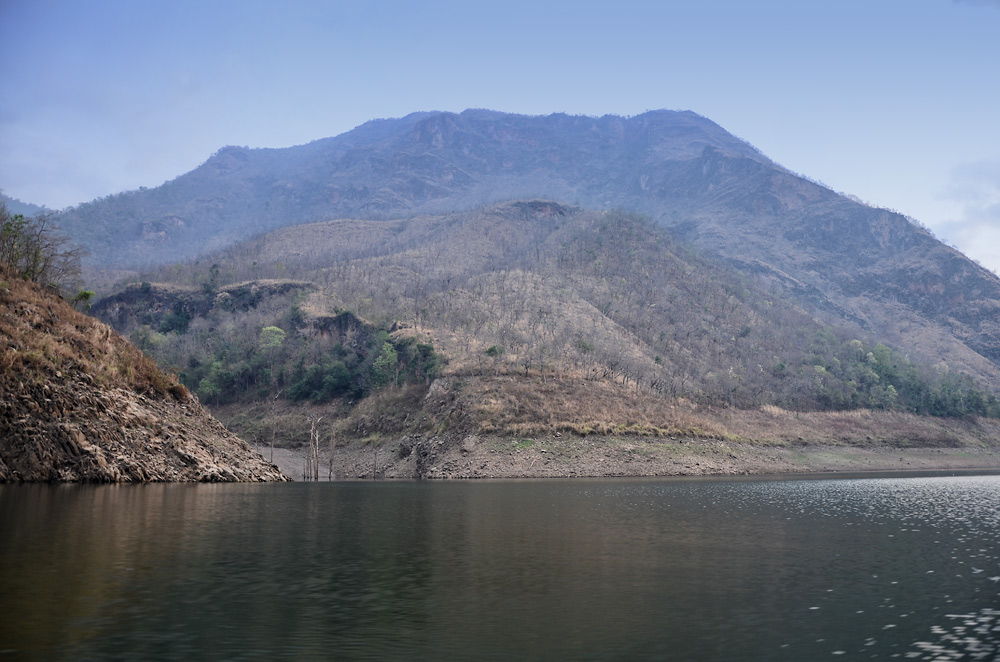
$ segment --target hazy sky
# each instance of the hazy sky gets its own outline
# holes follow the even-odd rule
[[[123,190],[156,186],[196,167],[221,146],[282,147],[336,135],[375,117],[397,117],[419,110],[461,110],[474,107],[529,114],[634,115],[653,108],[690,109],[713,120],[787,167],[868,202],[907,213],[987,266],[1000,268],[1000,0],[690,0],[682,2],[474,1],[355,2],[220,0],[0,0],[0,189],[12,197],[57,209]]]

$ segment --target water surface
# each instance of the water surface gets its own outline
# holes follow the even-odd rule
[[[668,660],[997,659],[1000,636],[1000,479],[997,475],[819,480],[592,480],[501,482],[344,483],[264,485],[0,486],[0,654],[56,659],[403,659],[664,659]]]

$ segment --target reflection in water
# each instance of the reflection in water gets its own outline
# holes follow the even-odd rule
[[[45,658],[305,658],[566,659],[808,660],[836,655],[869,659],[993,659],[997,656],[1000,567],[1000,479],[993,476],[793,481],[657,480],[458,483],[345,483],[302,485],[0,486],[0,654],[16,651]]]

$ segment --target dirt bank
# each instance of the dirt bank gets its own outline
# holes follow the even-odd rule
[[[706,406],[681,399],[671,400],[606,382],[542,381],[505,375],[497,377],[440,378],[429,386],[384,389],[351,408],[340,403],[323,406],[262,403],[255,407],[233,406],[215,411],[229,428],[251,442],[259,440],[267,458],[272,434],[280,447],[295,447],[310,439],[309,421],[324,417],[319,432],[321,476],[415,478],[509,478],[532,477],[774,474],[825,471],[1000,469],[1000,419],[930,417],[905,412],[867,409],[821,412],[793,412],[769,405],[751,409]],[[276,450],[275,461],[293,478],[302,479],[305,452]],[[336,441],[336,452],[329,452],[332,439]]]
[[[434,438],[337,447],[332,453],[326,448],[321,454],[321,480],[388,478],[393,479],[453,479],[677,476],[787,474],[791,473],[977,469],[1000,470],[1000,448],[928,448],[858,447],[831,445],[764,445],[715,440],[599,437],[553,437],[541,439],[520,439],[468,436],[460,440]],[[301,481],[305,464],[305,450],[276,448],[274,461],[286,475]],[[261,449],[266,459],[269,455],[268,449]]]

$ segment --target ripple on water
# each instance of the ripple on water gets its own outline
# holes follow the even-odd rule
[[[935,640],[914,642],[912,652],[906,656],[911,659],[952,661],[950,660],[996,660],[1000,654],[1000,610],[986,608],[977,613],[963,614],[946,614],[945,618],[950,619],[947,626],[935,625],[930,629]]]
[[[1000,660],[1000,609],[980,608],[984,600],[996,606],[1000,597],[996,590],[1000,580],[1000,494],[996,476],[921,477],[917,478],[803,481],[790,485],[756,484],[757,498],[802,515],[819,515],[842,520],[847,530],[866,527],[887,528],[884,534],[889,546],[908,545],[907,549],[925,549],[928,563],[921,573],[929,583],[891,580],[882,585],[893,592],[878,608],[893,608],[898,599],[904,600],[932,585],[942,589],[936,606],[898,615],[938,623],[928,628],[927,637],[904,646],[905,654],[895,653],[890,656],[921,660]],[[883,636],[900,636],[901,622],[884,622],[879,627]],[[937,610],[954,609],[960,604],[966,605],[970,612],[933,615]],[[870,636],[859,651],[876,649],[876,639]],[[965,598],[955,603],[949,590],[961,592]],[[936,559],[930,547],[940,547],[946,553]],[[871,579],[879,583],[879,573],[871,573]],[[905,633],[920,636],[910,626]],[[838,648],[832,654],[846,654]]]

